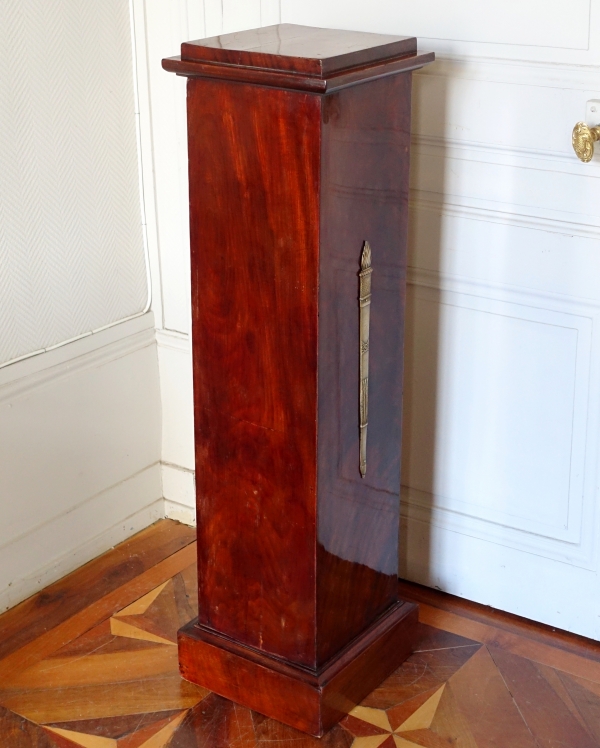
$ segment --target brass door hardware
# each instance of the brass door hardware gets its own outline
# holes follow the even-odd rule
[[[573,129],[572,138],[572,142],[573,148],[578,158],[583,162],[587,163],[592,160],[594,153],[594,142],[600,139],[600,126],[590,127],[585,122],[578,122]]]

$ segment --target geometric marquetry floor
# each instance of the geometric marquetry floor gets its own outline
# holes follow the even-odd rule
[[[177,629],[195,616],[195,575],[193,530],[165,520],[0,617],[0,748],[256,748],[590,748],[600,748],[600,645],[550,630],[410,585],[402,585],[402,595],[421,602],[420,642],[417,651],[339,725],[319,741],[179,679],[176,640]]]

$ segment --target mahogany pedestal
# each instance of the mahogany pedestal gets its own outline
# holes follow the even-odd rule
[[[317,29],[285,24],[183,44],[181,57],[162,61],[166,69],[188,77],[188,128],[199,589],[199,617],[180,631],[179,650],[182,676],[217,693],[309,733],[321,736],[389,675],[410,654],[417,617],[417,606],[397,600],[401,407],[410,133],[411,71],[431,61],[434,55],[417,53],[415,38]]]

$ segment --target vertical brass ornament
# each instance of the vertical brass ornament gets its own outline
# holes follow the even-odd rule
[[[370,244],[365,240],[361,255],[359,278],[359,311],[360,315],[359,328],[359,370],[360,384],[359,407],[360,443],[360,471],[362,478],[366,476],[367,459],[368,396],[369,376],[369,343],[372,263]]]

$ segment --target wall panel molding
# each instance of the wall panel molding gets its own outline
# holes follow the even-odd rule
[[[175,350],[184,352],[191,355],[191,342],[189,334],[167,329],[160,329],[156,331],[157,344],[161,347],[171,348]]]
[[[417,450],[417,461],[425,454],[441,463],[434,468],[431,479],[451,487],[458,480],[435,476],[440,469],[444,474],[444,453],[452,454],[452,434],[446,431],[448,423],[442,415],[448,382],[456,363],[433,349],[426,358],[416,352],[426,338],[435,345],[435,331],[429,329],[432,323],[440,328],[441,346],[448,344],[456,356],[464,343],[451,343],[456,335],[465,335],[465,330],[451,333],[447,330],[447,310],[453,308],[471,310],[471,324],[487,326],[490,314],[515,319],[519,324],[528,323],[527,338],[535,344],[538,329],[546,335],[545,356],[554,346],[552,328],[566,342],[570,334],[576,345],[572,359],[548,359],[548,375],[566,383],[553,390],[556,404],[546,404],[550,410],[562,407],[565,424],[573,422],[569,456],[557,453],[554,462],[563,461],[562,481],[569,477],[570,489],[562,498],[556,493],[554,520],[540,515],[519,517],[486,500],[481,507],[451,489],[452,495],[411,485],[411,470],[405,453],[403,465],[403,515],[406,520],[416,520],[455,533],[468,535],[521,551],[586,569],[595,569],[597,563],[593,529],[594,521],[596,456],[600,451],[598,432],[599,398],[589,384],[597,376],[600,347],[597,332],[600,321],[600,304],[560,295],[411,268],[408,274],[409,284],[407,374],[405,409],[405,443],[408,450]],[[440,396],[442,411],[419,416],[429,424],[429,433],[435,433],[435,448],[422,445],[412,423],[414,407],[420,413],[418,399],[423,396],[435,403]],[[539,458],[551,453],[556,445],[543,442],[548,436],[522,413],[521,427],[538,436],[533,442]],[[520,372],[508,366],[508,360],[497,381],[514,381],[518,389]],[[437,360],[435,383],[427,385],[428,374],[420,369],[432,356]],[[439,309],[429,323],[425,322],[426,309],[420,310],[418,299]],[[462,388],[473,386],[454,383],[450,402],[456,407]],[[568,391],[562,389],[571,378],[574,388],[572,413],[569,417]],[[512,404],[497,393],[497,403],[485,398],[489,406],[505,408]],[[494,430],[476,436],[474,444],[494,438]],[[463,412],[464,429],[473,428],[468,412]],[[496,341],[487,337],[488,347],[506,344],[506,340]],[[418,388],[428,387],[433,390],[414,398]],[[564,526],[559,519],[560,511],[566,512]],[[539,385],[542,389],[548,384],[541,380]],[[510,471],[513,467],[509,461],[505,469]],[[557,433],[565,433],[563,424]]]
[[[458,276],[450,273],[429,270],[417,267],[409,267],[407,271],[407,284],[412,286],[430,289],[440,292],[453,292],[539,308],[592,319],[600,312],[600,299],[577,297],[532,287],[491,281],[487,279]]]
[[[501,204],[487,201],[464,198],[457,198],[451,195],[447,197],[436,193],[417,190],[411,190],[411,206],[413,210],[432,213],[439,216],[443,215],[488,223],[512,226],[533,230],[559,234],[569,237],[575,236],[596,239],[600,238],[600,219],[597,223],[566,220],[564,217],[554,217],[550,214],[523,213],[521,206],[513,205],[511,210]]]
[[[54,346],[144,312],[149,306],[148,274],[140,204],[129,0],[109,0],[98,5],[75,0],[63,4],[58,0],[6,0],[0,32],[0,138],[3,144],[0,178],[0,265],[0,363],[9,362]]]
[[[119,483],[160,460],[160,401],[156,347],[152,329],[128,337],[135,340],[130,347],[127,340],[114,342],[103,350],[99,358],[91,352],[82,356],[70,367],[68,362],[32,375],[28,381],[8,383],[0,403],[0,503],[3,508],[0,542],[33,531],[39,526],[74,510],[90,498]]]
[[[164,515],[160,466],[160,401],[154,320],[150,313],[0,370],[0,503],[3,512],[0,527],[0,606],[11,606]]]
[[[482,5],[476,0],[459,0],[450,5],[439,0],[432,0],[417,5],[390,3],[385,0],[377,0],[368,4],[335,0],[325,3],[315,0],[281,0],[282,20],[286,22],[327,27],[335,27],[419,37],[424,47],[444,55],[480,56],[494,59],[523,60],[593,64],[599,62],[599,20],[596,0],[583,0],[570,4],[549,5],[541,0],[512,0]]]
[[[149,312],[144,315],[115,325],[99,333],[91,334],[69,344],[45,353],[33,359],[25,359],[0,370],[0,403],[30,394],[47,385],[56,383],[79,372],[106,364],[155,344],[154,314]]]
[[[162,330],[157,333],[159,367],[162,404],[162,437],[161,458],[164,463],[192,472],[195,466],[194,445],[192,362],[190,339],[187,335],[171,331]],[[189,504],[187,493],[183,492],[180,501]],[[176,495],[172,492],[169,498],[176,500]],[[172,485],[184,485],[180,482]]]
[[[579,176],[600,178],[600,160],[595,160],[585,165],[578,161],[573,152],[556,150],[532,149],[516,145],[503,145],[479,141],[438,136],[415,134],[410,138],[413,146],[419,153],[430,153],[450,159],[483,162],[516,168],[529,168],[547,172],[551,171]]]
[[[435,64],[414,73],[415,77],[442,77],[459,78],[489,82],[499,82],[522,86],[590,91],[599,89],[598,76],[600,64],[583,64],[560,61],[549,62],[521,59],[509,59],[478,54],[466,55],[437,53]]]
[[[192,526],[196,525],[196,508],[195,475],[194,470],[189,469],[163,462],[161,466],[162,476],[163,494],[165,501],[165,516]]]
[[[0,546],[0,612],[13,606],[86,563],[164,516],[164,501],[161,494],[160,467],[157,463],[90,498],[71,510],[5,543]]]

